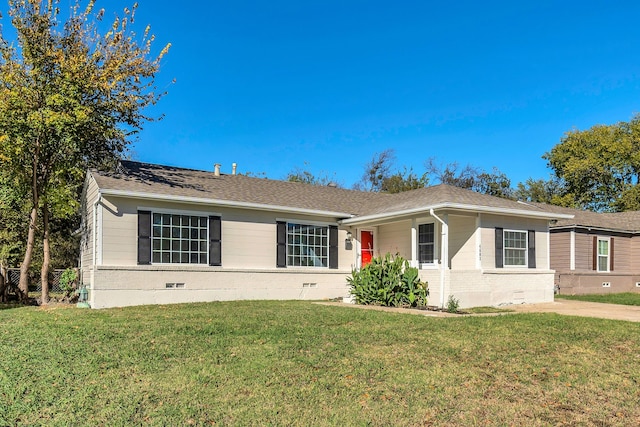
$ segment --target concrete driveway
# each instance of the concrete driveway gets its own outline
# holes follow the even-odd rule
[[[523,313],[533,313],[537,312],[552,313],[567,315],[631,321],[634,322],[640,322],[640,306],[630,306],[614,304],[598,303],[560,299],[550,303],[512,305],[501,307]]]

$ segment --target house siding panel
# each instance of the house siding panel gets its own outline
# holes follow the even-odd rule
[[[406,259],[410,260],[412,251],[411,248],[411,221],[409,220],[382,225],[378,227],[377,240],[378,249],[376,252],[376,256],[382,256],[387,253],[398,254]]]
[[[566,270],[570,269],[570,252],[571,244],[570,233],[551,233],[550,238],[550,250],[557,255],[551,257],[551,268],[555,270]]]
[[[600,232],[581,230],[576,230],[575,237],[576,269],[572,271],[568,266],[555,263],[555,260],[562,257],[564,248],[553,245],[551,249],[551,257],[556,270],[556,283],[561,294],[597,294],[627,292],[639,292],[640,288],[635,286],[636,282],[640,280],[640,272],[634,259],[640,252],[640,242],[637,237],[609,232]],[[598,272],[593,269],[594,239],[599,236],[613,238],[613,247],[614,267],[612,271],[606,272]],[[569,238],[570,233],[569,229],[552,233],[552,237],[559,236]],[[609,283],[605,288],[602,283]]]
[[[98,198],[99,193],[97,184],[89,172],[85,180],[84,194],[82,200],[82,231],[80,245],[80,256],[81,278],[82,283],[86,285],[90,285],[91,270],[93,266],[94,211],[94,205]]]
[[[475,232],[476,222],[476,216],[457,216],[449,215],[448,219],[449,231],[449,246],[450,268],[453,270],[464,270],[475,269],[476,263],[475,261],[476,253]]]
[[[495,228],[500,227],[507,229],[521,230],[523,231],[534,230],[536,238],[536,270],[550,270],[548,255],[549,246],[547,242],[548,228],[548,221],[544,220],[525,218],[497,215],[481,214],[481,264],[483,269],[490,270],[495,269]]]
[[[576,271],[593,271],[593,235],[585,233],[575,232],[575,265]],[[551,253],[553,257],[557,254]]]

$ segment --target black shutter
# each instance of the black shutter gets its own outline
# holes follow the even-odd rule
[[[221,217],[217,216],[209,216],[209,266],[222,266],[221,253]]]
[[[151,264],[151,211],[138,211],[138,245],[137,260],[139,265],[147,265]]]
[[[338,269],[338,226],[329,226],[329,269]]]
[[[287,264],[286,263],[286,250],[287,226],[286,222],[280,222],[276,222],[277,226],[277,259],[276,266],[280,268],[285,268]]]
[[[495,228],[495,264],[496,268],[504,268],[503,253],[503,228]]]
[[[598,268],[598,241],[597,236],[593,236],[593,270],[597,270]]]
[[[535,238],[536,234],[534,230],[528,230],[528,268],[536,268],[536,257],[535,242]]]
[[[610,271],[614,271],[614,239],[612,236],[610,239],[610,249],[609,247],[610,255]]]

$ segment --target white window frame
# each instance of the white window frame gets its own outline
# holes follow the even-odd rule
[[[200,266],[209,264],[209,218],[210,214],[203,212],[198,212],[171,210],[159,210],[149,209],[151,212],[151,265],[198,265]],[[181,257],[183,253],[182,244],[182,236],[177,237],[173,237],[173,229],[177,226],[172,223],[168,225],[171,235],[167,237],[163,236],[156,236],[154,226],[158,226],[154,220],[156,215],[169,215],[172,217],[178,216],[183,217],[196,217],[205,219],[205,227],[198,226],[197,231],[205,230],[205,235],[204,239],[200,236],[196,239],[187,238],[190,247],[193,240],[198,243],[198,250],[192,250],[190,248],[185,251],[189,258],[187,262],[172,262],[173,255],[176,251]],[[170,249],[166,250],[156,248],[156,240],[162,245],[164,240],[169,240]],[[169,262],[162,262],[163,252],[168,252],[171,259]],[[198,254],[198,262],[192,262],[191,257],[192,253]],[[180,248],[176,250],[172,247],[174,241],[180,242]],[[160,261],[154,261],[154,255],[160,252]],[[200,248],[203,242],[206,246],[206,250],[203,252]],[[188,231],[190,236],[192,228],[189,224]],[[203,263],[201,260],[203,255],[205,256]],[[188,227],[179,226],[180,229]],[[165,224],[160,224],[161,228]]]
[[[436,265],[438,261],[437,253],[437,244],[438,240],[437,237],[438,229],[437,224],[433,221],[425,221],[417,224],[417,237],[416,235],[417,254],[418,262],[421,268],[425,268],[432,267]],[[420,245],[421,247],[420,238],[420,226],[433,224],[433,262],[422,262],[420,259]]]
[[[286,266],[289,268],[301,268],[324,269],[329,269],[329,237],[330,229],[329,224],[325,223],[302,221],[294,221],[286,221]],[[297,226],[320,228],[325,230],[324,236],[320,236],[318,237],[325,239],[324,245],[320,244],[304,245],[301,243],[297,245],[300,249],[300,254],[290,253],[295,251],[296,243],[291,241],[295,235],[290,232],[290,226]],[[324,259],[324,265],[297,265],[291,261],[292,259],[297,256],[301,258],[304,257],[307,259],[314,257],[319,258],[321,263]],[[320,256],[308,254],[310,249],[321,249],[321,253]],[[312,236],[316,239],[318,236]]]
[[[504,229],[503,232],[503,263],[504,267],[517,268],[528,268],[528,251],[529,247],[528,234],[529,234],[527,230]],[[507,233],[515,233],[524,234],[525,240],[525,247],[523,248],[507,247]],[[520,250],[524,252],[524,264],[509,264],[507,261],[507,250]]]
[[[597,261],[596,266],[598,272],[606,273],[610,272],[610,264],[611,246],[611,242],[610,237],[605,237],[597,236],[597,245],[595,249],[597,252]],[[607,253],[602,255],[600,253],[600,242],[607,242]],[[606,259],[606,269],[600,269],[600,262],[601,258]]]

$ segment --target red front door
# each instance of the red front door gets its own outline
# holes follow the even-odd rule
[[[371,262],[373,256],[374,246],[373,236],[373,232],[369,231],[361,231],[360,235],[361,237],[361,266],[363,267]]]

